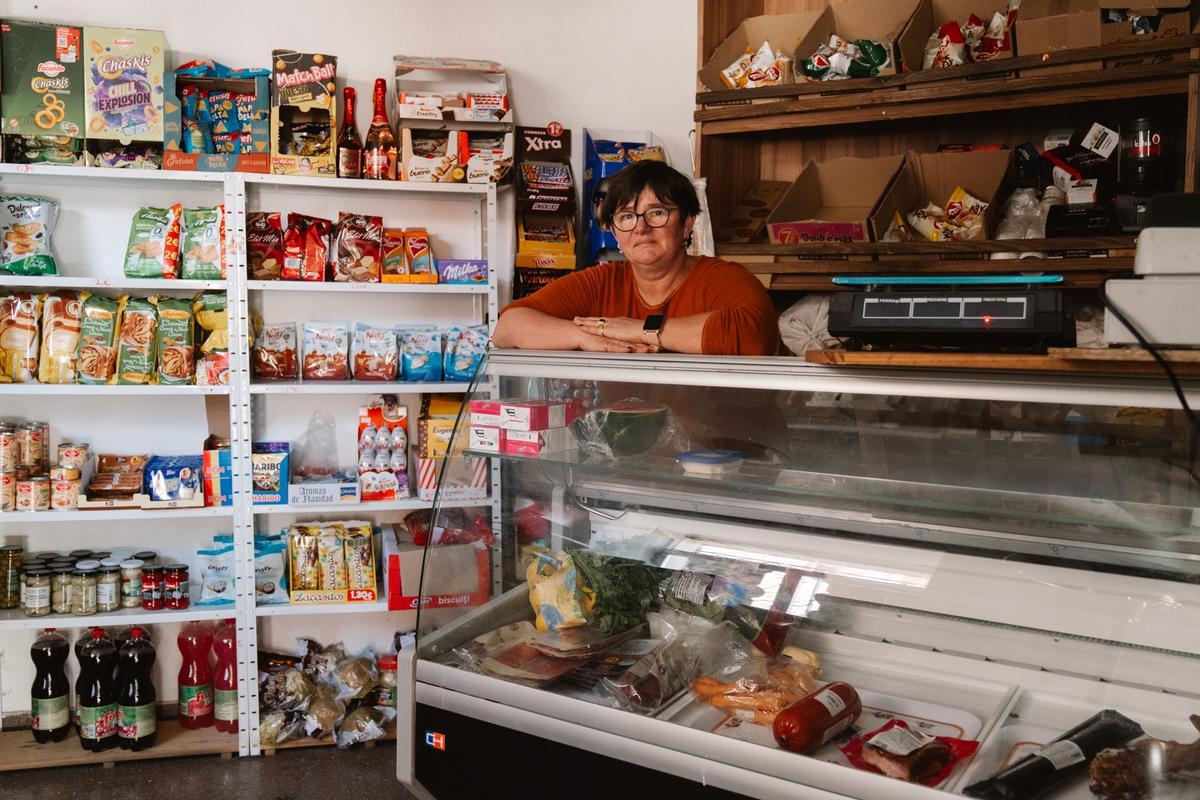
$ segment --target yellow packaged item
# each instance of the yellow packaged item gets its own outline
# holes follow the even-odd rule
[[[340,523],[330,523],[321,525],[321,532],[317,539],[318,559],[321,588],[327,590],[342,590],[347,588],[347,580],[345,554],[342,538],[345,534],[345,529]]]
[[[41,297],[23,292],[14,292],[0,297],[0,383],[27,383],[36,381],[38,370],[39,319],[42,302]]]
[[[579,626],[586,624],[586,619],[576,595],[577,573],[572,557],[564,552],[554,555],[539,553],[536,560],[529,565],[527,572],[530,601],[536,615],[536,626],[539,631],[547,631]]]

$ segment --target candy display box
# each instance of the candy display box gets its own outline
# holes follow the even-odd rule
[[[162,31],[155,31],[85,26],[83,30],[85,65],[85,106],[86,138],[93,140],[115,140],[123,143],[136,142],[162,143],[164,133],[164,83],[166,44]]]
[[[506,71],[495,61],[468,59],[406,56],[398,55],[393,58],[395,73],[396,113],[401,122],[409,120],[512,123],[513,115],[509,100]]]
[[[270,144],[271,140],[270,83],[267,76],[240,79],[184,77],[169,71],[164,77],[165,111],[163,169],[184,171],[269,173],[271,166]],[[204,90],[227,90],[243,96],[254,95],[250,128],[252,153],[206,153],[184,152],[183,146],[184,126],[182,107],[178,92],[189,84]]]
[[[276,50],[272,52],[273,78],[271,97],[270,161],[272,173],[318,177],[336,177],[337,102],[336,97],[336,56],[303,53],[287,50]],[[324,138],[310,141],[313,128],[328,129]]]
[[[82,29],[78,27],[6,20],[0,23],[0,59],[4,77],[0,103],[3,113],[3,133],[28,136],[57,135],[81,138],[86,124],[84,106],[84,68],[82,52]]]

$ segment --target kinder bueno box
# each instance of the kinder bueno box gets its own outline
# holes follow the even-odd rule
[[[575,420],[577,413],[575,405],[564,401],[502,401],[500,411],[502,428],[509,431],[538,431],[553,428],[563,428]]]

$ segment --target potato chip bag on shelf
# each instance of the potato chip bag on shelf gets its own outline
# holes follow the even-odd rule
[[[52,236],[59,212],[59,204],[52,200],[38,197],[6,196],[0,198],[0,233],[2,245],[0,249],[0,268],[17,275],[29,276],[58,275],[57,263],[50,246]]]
[[[228,329],[227,298],[224,292],[205,292],[196,296],[192,308],[197,326],[204,332],[199,348],[201,355],[196,366],[196,384],[201,385],[229,385]]]
[[[80,293],[65,291],[48,294],[42,297],[42,317],[41,350],[39,359],[38,378],[42,384],[76,384],[78,354],[80,342],[83,303],[91,294],[87,292]]]
[[[220,280],[225,278],[225,217],[223,206],[183,210],[182,215],[182,244],[181,269],[183,279],[198,280]]]
[[[113,377],[116,360],[116,345],[123,302],[99,295],[94,295],[84,300],[82,307],[78,355],[76,366],[78,382],[82,384],[105,384]]]
[[[40,298],[30,293],[16,292],[0,296],[0,383],[25,383],[36,382],[38,361]]]
[[[143,207],[135,213],[130,233],[124,265],[124,275],[129,278],[161,278],[174,279],[179,277],[180,232],[182,207],[179,203],[166,208]]]

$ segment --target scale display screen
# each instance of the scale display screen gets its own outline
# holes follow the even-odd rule
[[[963,296],[959,297],[932,296],[928,297],[881,297],[864,297],[861,311],[863,320],[940,320],[977,321],[983,323],[1002,320],[1026,320],[1029,315],[1029,303],[1026,297]]]

